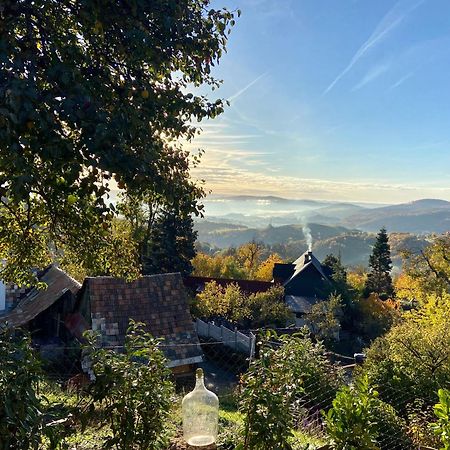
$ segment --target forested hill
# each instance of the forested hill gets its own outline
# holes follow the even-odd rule
[[[305,233],[309,232],[300,225],[270,226],[261,229],[232,224],[202,220],[195,223],[195,227],[198,233],[198,240],[204,250],[211,248],[224,248],[235,247],[254,240],[262,242],[285,259],[292,260],[296,258],[308,248]],[[312,223],[307,225],[312,237],[314,254],[321,260],[329,253],[340,254],[344,264],[353,266],[358,265],[367,265],[368,260],[375,237],[374,233],[353,230],[340,226],[330,226]],[[426,245],[426,239],[409,233],[391,233],[390,238],[394,260],[398,266],[400,263],[399,254],[401,250],[408,249],[417,252]]]

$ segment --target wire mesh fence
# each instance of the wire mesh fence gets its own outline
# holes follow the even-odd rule
[[[221,407],[220,418],[219,448],[232,449],[234,440],[239,440],[238,431],[242,429],[243,415],[239,408],[242,385],[241,380],[251,364],[258,359],[258,350],[256,334],[248,334],[251,345],[236,345],[236,337],[225,333],[219,340],[217,336],[201,337],[199,344],[169,344],[161,342],[159,346],[164,353],[170,354],[182,347],[194,345],[201,351],[201,361],[195,363],[172,367],[174,380],[178,394],[174,400],[174,407],[178,408],[184,394],[193,388],[195,380],[193,369],[198,366],[204,369],[206,387],[218,395]],[[329,442],[324,413],[331,408],[339,386],[325,384],[319,379],[307,379],[303,384],[303,392],[291,406],[294,428],[294,448],[303,449],[326,448]],[[424,406],[415,407],[415,394],[408,389],[390,387],[390,389],[380,389],[380,397],[388,405],[395,409],[396,413],[393,417],[400,417],[401,423],[380,422],[381,431],[377,439],[377,448],[384,450],[399,450],[411,448],[425,448],[420,446],[424,434],[431,434],[425,421],[421,421],[418,412],[425,414]],[[44,359],[44,368],[47,379],[58,383],[62,388],[70,391],[79,392],[89,381],[83,371],[81,346],[53,346],[37,349]],[[357,366],[353,358],[329,352],[327,356],[341,373],[344,385],[351,385],[353,381],[353,372]],[[125,349],[121,346],[114,346],[109,349],[121,352]],[[410,417],[407,412],[415,409],[416,414]],[[176,427],[180,426],[179,418]]]

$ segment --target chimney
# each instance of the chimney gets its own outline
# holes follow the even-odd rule
[[[312,251],[310,250],[305,253],[304,263],[306,264],[310,262],[312,258]]]

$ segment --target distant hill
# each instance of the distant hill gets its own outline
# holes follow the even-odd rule
[[[350,229],[358,229],[363,231],[374,232],[385,226],[389,232],[409,232],[417,234],[442,233],[450,230],[450,202],[437,199],[424,199],[397,205],[385,205],[363,204],[302,199],[289,199],[273,196],[244,196],[211,197],[205,198],[206,217],[213,222],[226,222],[252,228],[264,228],[270,225],[276,226],[287,225],[300,225],[306,222],[330,226],[340,226]]]
[[[196,223],[195,227],[198,232],[198,242],[207,243],[213,247],[223,248],[236,247],[253,240],[260,241],[267,245],[272,247],[272,251],[279,253],[282,257],[288,260],[294,260],[307,249],[307,245],[302,226],[298,225],[291,225],[276,227],[270,226],[263,229],[249,228],[234,224],[201,221]],[[318,224],[308,224],[313,238],[313,252],[320,259],[331,253],[341,256],[343,263],[348,266],[356,266],[360,265],[367,266],[375,238],[375,233],[370,233],[357,230],[352,230],[339,226],[329,226]],[[401,251],[407,249],[417,252],[424,248],[427,243],[426,239],[409,233],[392,233],[390,237],[393,258],[395,266],[400,266],[401,262],[400,255]]]
[[[195,228],[198,233],[198,240],[201,242],[206,242],[221,248],[225,248],[233,246],[238,246],[253,240],[260,241],[270,245],[277,244],[286,244],[290,242],[306,241],[302,225],[286,225],[277,227],[271,226],[264,228],[249,228],[234,224],[222,223],[224,224],[212,223],[207,221],[195,222]],[[348,229],[338,226],[330,226],[318,224],[308,224],[314,242],[336,236],[349,231]]]
[[[406,232],[419,234],[442,233],[450,230],[450,202],[442,200],[430,199],[424,199],[408,203],[365,210],[349,216],[343,220],[343,224],[349,227],[356,228],[366,231],[377,231],[384,225],[389,232]]]

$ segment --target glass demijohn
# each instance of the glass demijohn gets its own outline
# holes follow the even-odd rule
[[[203,369],[197,369],[196,374],[196,384],[194,390],[187,394],[182,401],[183,430],[184,438],[187,443],[192,446],[204,446],[212,444],[216,442],[218,429],[218,419],[219,401],[217,396],[206,388],[204,382]]]

